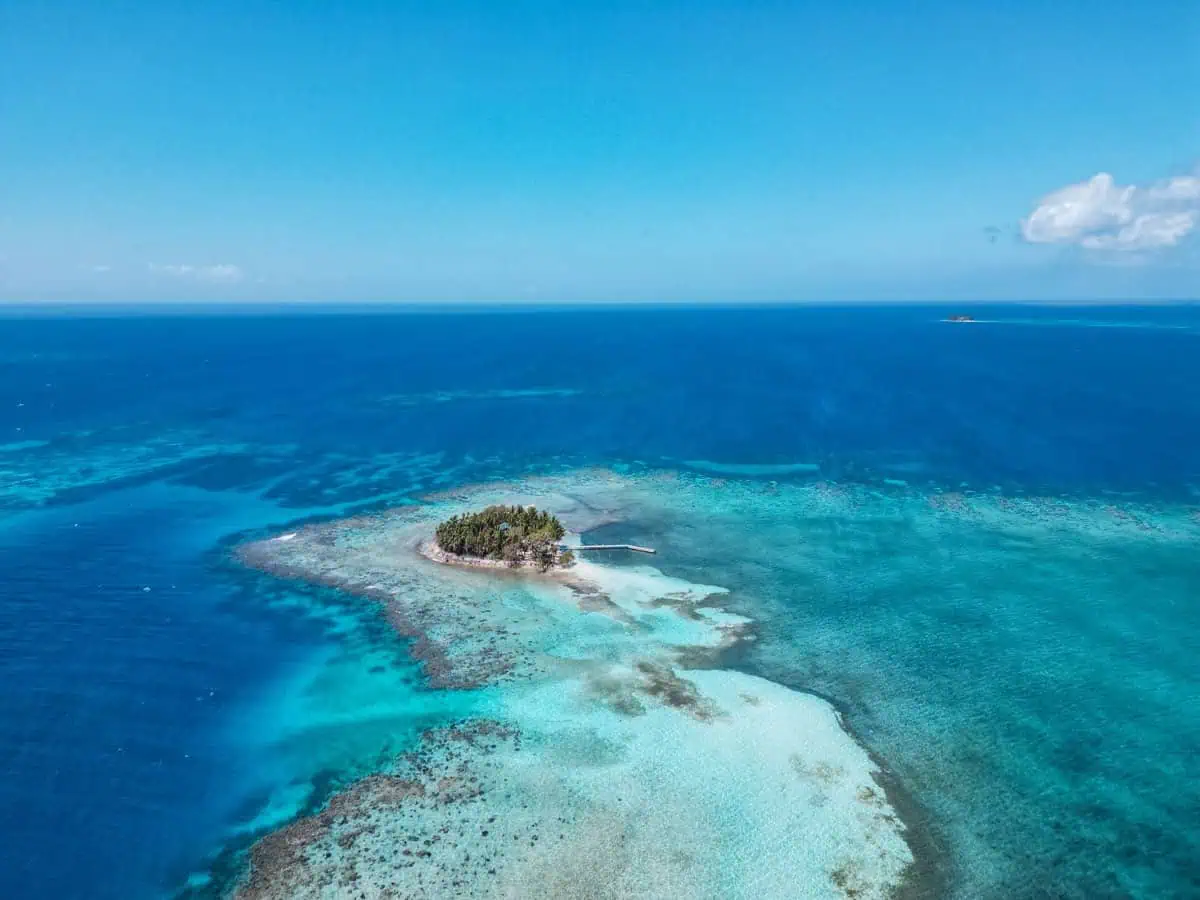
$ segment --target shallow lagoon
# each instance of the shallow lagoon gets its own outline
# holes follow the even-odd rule
[[[411,635],[429,680],[452,698],[477,695],[474,714],[454,728],[427,733],[416,756],[401,756],[385,779],[368,779],[330,801],[333,809],[260,841],[252,852],[253,870],[239,897],[335,896],[338,890],[442,896],[683,897],[890,897],[914,864],[903,826],[889,804],[875,764],[843,730],[833,707],[818,698],[720,666],[721,649],[747,640],[749,621],[720,609],[724,589],[673,579],[648,566],[617,568],[584,560],[559,576],[458,570],[428,561],[416,550],[442,515],[493,502],[534,502],[559,514],[571,529],[635,513],[643,481],[590,472],[479,490],[386,514],[312,526],[248,545],[240,551],[245,563],[276,575],[339,589],[381,609],[398,630]]]

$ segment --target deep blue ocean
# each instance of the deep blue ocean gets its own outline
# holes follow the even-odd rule
[[[129,900],[169,895],[209,864],[238,828],[248,832],[296,812],[277,798],[316,782],[345,783],[447,712],[392,700],[396,684],[420,688],[402,644],[364,614],[238,569],[227,552],[239,539],[309,518],[382,507],[450,486],[586,465],[687,468],[693,461],[768,468],[771,477],[908,485],[1200,507],[1200,308],[972,307],[981,324],[946,325],[944,308],[642,309],[495,311],[71,313],[0,310],[0,897]],[[1046,779],[1083,777],[1087,746],[1039,757],[1029,781],[1029,817],[1015,816],[1007,839],[1034,880],[1005,890],[1017,897],[1200,897],[1200,762],[1200,661],[1181,669],[1179,647],[1200,651],[1200,564],[1154,558],[1126,561],[1143,579],[1127,591],[1115,577],[1093,615],[1128,621],[1130,679],[1097,682],[1087,708],[1097,726],[1119,731],[1145,702],[1164,709],[1154,750],[1123,741],[1105,751],[1105,777],[1129,790],[1104,809],[1065,808],[1055,828],[1033,829]],[[971,786],[941,786],[897,735],[887,678],[866,686],[838,670],[843,647],[856,639],[855,620],[830,614],[821,624],[833,638],[791,677],[860,712],[860,732],[927,811],[934,842],[951,858],[973,826],[970,800],[1013,771],[980,749]],[[948,709],[963,701],[953,683],[970,675],[974,660],[894,650],[906,702],[915,684]],[[1090,683],[1063,671],[1059,698],[1041,677],[1022,690],[1016,677],[980,685],[971,702],[1035,711]],[[1033,616],[1010,621],[1013,646],[1061,626],[1073,661],[1091,652],[1087,627]],[[995,747],[1052,740],[996,726]],[[910,594],[879,599],[896,618],[912,612]],[[1170,634],[1171,659],[1155,659],[1155,634]],[[348,725],[338,717],[347,704],[373,711]],[[929,731],[921,741],[954,744],[955,733]],[[1169,705],[1158,692],[1169,672]]]

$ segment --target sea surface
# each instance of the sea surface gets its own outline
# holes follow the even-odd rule
[[[588,537],[654,544],[664,574],[730,589],[727,607],[760,623],[759,641],[736,661],[740,669],[829,699],[910,800],[904,814],[937,869],[938,892],[955,898],[1200,898],[1200,307],[994,307],[969,310],[979,323],[946,324],[942,307],[877,308],[374,311],[289,310],[53,313],[0,309],[0,897],[107,900],[219,895],[236,877],[245,846],[413,746],[422,732],[471,714],[469,698],[430,689],[404,643],[370,607],[244,569],[231,557],[234,546],[305,523],[387,508],[452,488],[602,468],[649,484],[641,516]]]

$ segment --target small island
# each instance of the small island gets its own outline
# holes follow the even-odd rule
[[[532,567],[544,572],[556,566],[567,567],[575,561],[571,550],[559,546],[566,532],[558,518],[535,507],[492,505],[478,512],[453,516],[436,527],[435,536],[437,548],[453,560],[463,562],[485,562],[513,567]]]

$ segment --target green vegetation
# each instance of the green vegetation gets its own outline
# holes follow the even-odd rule
[[[575,559],[570,550],[559,551],[559,543],[566,532],[557,517],[532,507],[494,505],[474,513],[451,517],[439,525],[435,535],[437,544],[442,550],[456,555],[505,561],[513,567],[532,562],[544,571],[555,565],[570,565]]]

